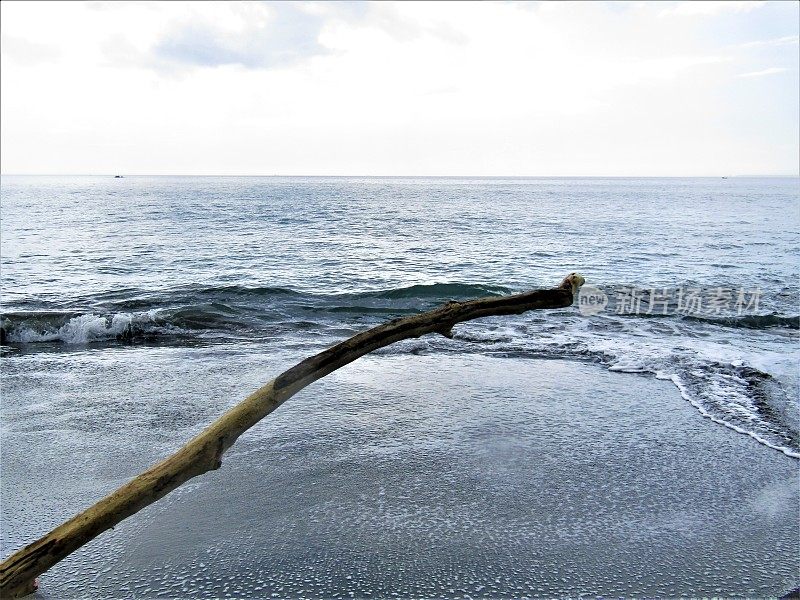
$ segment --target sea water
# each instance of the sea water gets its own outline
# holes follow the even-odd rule
[[[508,432],[525,424],[501,409],[510,399],[522,406],[539,385],[557,391],[552,372],[541,380],[520,374],[520,361],[545,358],[591,365],[606,375],[584,393],[599,396],[613,414],[615,380],[624,390],[632,377],[659,379],[682,395],[700,427],[736,431],[749,440],[753,466],[776,452],[799,458],[798,366],[800,212],[798,179],[511,179],[471,178],[47,177],[3,176],[0,187],[3,468],[4,500],[3,553],[33,539],[96,497],[97,489],[63,473],[63,454],[77,451],[86,459],[77,471],[112,488],[173,449],[227,407],[298,360],[379,323],[433,308],[445,302],[552,287],[573,270],[587,278],[587,301],[571,307],[459,324],[452,340],[437,335],[401,342],[363,361],[371,381],[321,387],[330,402],[366,402],[333,431],[327,408],[298,404],[305,416],[298,421],[281,412],[283,425],[296,433],[284,450],[323,461],[363,451],[365,430],[382,432],[373,443],[374,465],[393,453],[392,438],[431,420],[462,428],[453,407],[488,392]],[[605,427],[595,406],[592,419],[547,425],[580,431],[568,443],[591,456]],[[436,397],[409,407],[409,414],[380,417],[401,385],[408,396],[428,394],[436,384]],[[253,435],[240,452],[256,456],[282,448],[276,437]],[[436,455],[436,444],[458,447],[458,438],[438,433],[419,452]],[[669,593],[669,588],[599,587],[597,593]],[[644,394],[634,405],[647,423],[661,419]],[[447,490],[472,486],[442,464],[425,467],[445,470]],[[660,441],[637,439],[637,427],[627,427],[624,452]],[[558,587],[558,578],[543,585],[542,594],[577,593],[586,587]],[[49,491],[34,510],[16,504],[42,488]],[[532,450],[516,443],[528,434],[517,432],[501,456]],[[495,595],[522,593],[515,582],[486,588]],[[272,477],[283,477],[277,463],[260,464]],[[422,361],[430,376],[409,370],[409,362]],[[451,384],[434,383],[437,363]],[[317,511],[337,500],[321,493]],[[25,455],[27,478],[15,470]],[[320,452],[334,433],[337,445]],[[491,468],[507,471],[493,456]],[[303,596],[300,580],[291,593]],[[381,503],[379,490],[368,501]],[[239,513],[230,522],[247,522]]]
[[[613,370],[642,372],[671,380],[700,412],[793,456],[800,456],[798,402],[798,257],[800,249],[800,212],[798,179],[527,179],[359,178],[37,177],[7,176],[2,179],[2,323],[5,359],[24,362],[31,353],[112,349],[121,345],[155,346],[259,343],[264,351],[289,344],[313,351],[385,320],[426,310],[444,302],[556,286],[567,273],[578,270],[610,299],[604,310],[587,316],[575,308],[459,326],[453,341],[431,337],[398,345],[396,352],[457,353],[548,356],[599,361]]]

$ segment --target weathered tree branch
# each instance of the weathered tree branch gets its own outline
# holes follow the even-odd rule
[[[89,508],[65,522],[37,541],[16,552],[0,564],[0,598],[20,597],[35,591],[38,586],[37,576],[101,533],[164,496],[191,478],[220,467],[223,453],[246,431],[304,387],[366,354],[399,341],[436,333],[452,338],[452,328],[457,323],[489,316],[518,314],[535,309],[568,307],[585,279],[574,272],[566,278],[558,288],[533,291],[512,296],[483,298],[465,302],[450,302],[439,308],[416,315],[391,321],[354,336],[292,367],[256,391],[224,414],[170,457],[158,463]]]

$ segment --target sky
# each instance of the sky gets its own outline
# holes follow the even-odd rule
[[[800,152],[798,57],[799,2],[432,2],[372,3],[350,2],[4,2],[0,3],[0,170],[5,174],[70,174],[540,176],[685,176],[798,175]]]

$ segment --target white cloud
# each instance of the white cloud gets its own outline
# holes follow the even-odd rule
[[[279,2],[270,4],[233,2],[215,5],[210,11],[207,4],[203,4],[203,14],[193,14],[176,22],[165,32],[151,49],[154,64],[164,63],[198,67],[215,67],[223,65],[239,65],[249,68],[268,68],[288,65],[325,52],[317,41],[323,22],[323,16],[305,10],[302,3]]]
[[[767,76],[786,72],[789,70],[784,67],[772,67],[761,70],[752,72],[743,73],[736,76],[742,78],[753,78]]]
[[[768,63],[737,47],[748,39],[787,39],[796,5],[769,5],[778,25],[751,27],[752,16],[727,8],[741,37],[718,40],[704,19],[660,19],[661,3],[396,3],[354,4],[306,2],[284,5],[254,3],[51,3],[3,2],[0,102],[2,172],[249,174],[694,174],[794,171],[796,163],[796,97],[771,97],[764,103],[767,79],[731,87],[732,78],[782,63],[795,77],[796,49],[787,42],[770,46]]]
[[[735,0],[730,1],[718,0],[688,0],[677,2],[661,11],[659,16],[712,16],[727,13],[745,13],[761,7],[765,5],[766,1],[757,1]]]
[[[60,54],[59,49],[49,44],[30,41],[24,38],[19,38],[12,35],[4,35],[2,38],[2,51],[4,55],[21,65],[30,66],[56,61]]]
[[[759,40],[740,44],[739,47],[743,48],[762,47],[772,47],[788,45],[798,45],[800,42],[800,36],[794,35],[789,36],[784,36],[767,40]]]

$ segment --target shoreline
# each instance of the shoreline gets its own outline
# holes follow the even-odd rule
[[[607,371],[598,365],[570,361],[431,354],[367,356],[300,393],[234,445],[220,470],[197,479],[90,544],[43,576],[40,598],[129,597],[149,594],[201,598],[231,594],[240,596],[329,597],[336,594],[459,597],[573,596],[579,594],[637,596],[714,595],[781,596],[798,586],[791,579],[797,571],[797,461],[705,419],[664,380]],[[118,446],[121,431],[92,446],[85,465],[68,474],[45,447],[53,437],[3,431],[4,542],[9,542],[8,522],[28,527],[55,516],[35,499],[52,493],[51,510],[68,513],[75,497],[99,495],[160,454],[158,442],[143,450],[148,434],[127,442],[147,455],[112,464],[91,457]],[[245,364],[217,377],[223,391],[264,370],[264,357],[248,355]],[[204,351],[171,348],[146,366],[163,369],[166,356],[177,365]],[[125,370],[129,353],[120,352],[104,368]],[[179,430],[160,436],[162,446],[177,445]],[[40,487],[23,483],[29,472],[39,473]],[[40,473],[49,454],[54,474]],[[219,397],[198,412],[213,414]],[[188,417],[201,426],[205,415]]]

